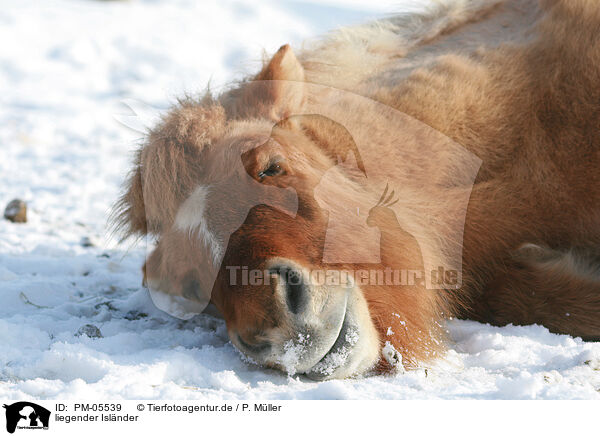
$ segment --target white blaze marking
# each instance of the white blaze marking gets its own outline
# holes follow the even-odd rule
[[[206,214],[207,202],[209,190],[209,186],[199,185],[180,207],[175,219],[175,227],[176,229],[190,234],[197,230],[199,237],[211,254],[213,264],[217,264],[221,260],[223,253],[223,244],[219,239],[209,228],[207,223]]]

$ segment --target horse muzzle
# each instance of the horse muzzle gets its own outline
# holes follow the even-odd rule
[[[277,320],[268,328],[250,335],[241,333],[236,328],[229,329],[229,335],[233,344],[243,353],[256,363],[280,369],[290,374],[306,374],[310,379],[321,380],[336,378],[343,378],[362,373],[373,367],[379,358],[380,350],[378,334],[370,317],[369,310],[361,291],[350,277],[340,278],[339,282],[316,283],[307,269],[288,259],[275,258],[268,261],[266,270],[270,275],[270,284],[275,302]]]

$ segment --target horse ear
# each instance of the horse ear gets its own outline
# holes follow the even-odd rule
[[[240,118],[253,117],[257,115],[262,116],[277,122],[291,115],[301,111],[305,102],[304,69],[293,52],[290,46],[286,44],[279,49],[257,75],[240,89],[232,91],[225,99],[230,98],[229,102],[224,102],[233,118]]]
[[[276,121],[289,116],[300,111],[303,107],[305,98],[304,79],[305,77],[303,68],[290,47],[287,43],[281,47],[259,74],[256,79],[260,81],[272,81],[268,85],[271,108],[269,112],[270,118]]]
[[[304,81],[304,69],[294,54],[289,44],[286,44],[279,48],[279,49],[268,63],[258,75],[255,80],[270,80],[295,81],[300,82]]]

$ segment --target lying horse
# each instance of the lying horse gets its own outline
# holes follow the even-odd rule
[[[144,265],[144,280],[152,291],[204,308],[210,301],[224,317],[232,344],[257,363],[320,379],[419,366],[442,355],[446,341],[443,321],[452,316],[500,325],[542,324],[551,331],[594,340],[600,338],[600,67],[600,5],[594,0],[447,0],[427,10],[335,32],[295,53],[285,44],[256,75],[215,96],[182,100],[150,133],[138,153],[124,193],[116,208],[116,222],[126,235],[154,235],[158,243]]]

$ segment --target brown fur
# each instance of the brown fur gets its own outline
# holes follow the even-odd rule
[[[135,168],[119,206],[118,222],[130,234],[156,233],[161,239],[151,261],[155,276],[168,277],[170,293],[183,295],[184,281],[202,254],[185,254],[171,228],[178,208],[199,183],[208,183],[225,167],[214,162],[225,159],[218,147],[231,147],[230,156],[254,149],[248,145],[236,145],[249,138],[268,139],[272,134],[295,161],[279,183],[299,189],[300,207],[297,219],[259,207],[231,239],[225,261],[246,264],[279,254],[318,267],[323,260],[310,257],[323,242],[327,219],[309,194],[325,168],[331,167],[330,147],[343,137],[317,119],[271,131],[269,126],[301,110],[326,107],[329,94],[306,94],[307,83],[330,85],[355,92],[407,114],[447,136],[483,160],[470,197],[463,238],[448,234],[443,245],[427,235],[445,231],[443,226],[428,230],[410,214],[410,207],[431,210],[433,192],[418,192],[419,181],[444,180],[447,168],[440,168],[409,145],[402,149],[388,140],[408,134],[388,125],[354,133],[358,143],[362,134],[374,155],[387,157],[376,163],[381,181],[387,173],[406,183],[395,187],[404,193],[395,217],[382,215],[372,223],[382,230],[382,261],[378,268],[421,266],[425,252],[443,257],[452,244],[463,245],[463,289],[435,292],[413,287],[366,286],[362,289],[382,342],[391,341],[409,366],[439,355],[443,338],[439,323],[445,317],[458,315],[496,324],[543,324],[551,330],[591,339],[600,337],[600,141],[600,5],[594,0],[481,0],[461,9],[462,2],[451,2],[428,15],[399,18],[334,34],[300,53],[298,62],[288,46],[282,48],[254,79],[272,82],[243,82],[215,100],[185,101],[173,109],[149,136],[136,158]],[[254,332],[275,319],[269,316],[268,288],[260,288],[246,294],[228,294],[216,285],[212,297],[228,323]],[[359,187],[360,172],[343,173],[338,170],[328,188],[335,197],[368,205],[375,194]],[[458,201],[470,187],[466,181],[444,191],[444,201],[433,213],[451,220],[459,216]],[[438,155],[448,152],[445,141],[431,151]],[[331,111],[346,120],[349,106]],[[336,247],[340,251],[358,249],[353,245]],[[356,265],[339,264],[338,268],[358,269]],[[375,120],[378,114],[366,113],[363,118]],[[169,266],[177,258],[179,272]],[[396,334],[385,336],[389,326]]]

